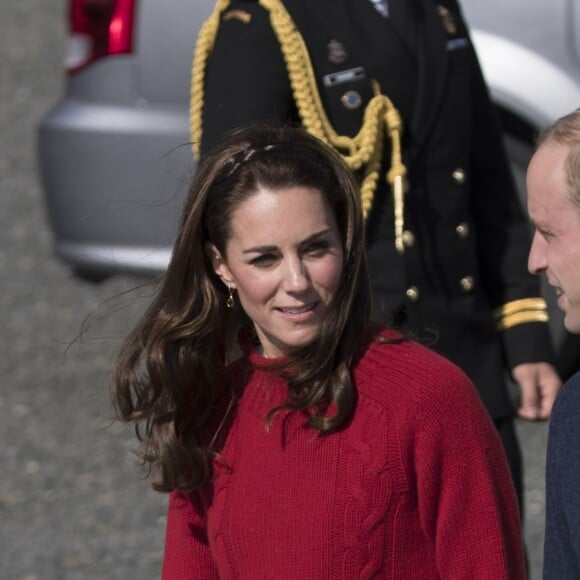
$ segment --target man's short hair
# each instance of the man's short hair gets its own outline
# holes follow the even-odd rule
[[[566,175],[566,182],[573,202],[580,210],[580,108],[560,118],[540,133],[537,140],[537,146],[538,148],[548,142],[552,142],[569,147],[569,153],[566,160],[564,168]]]

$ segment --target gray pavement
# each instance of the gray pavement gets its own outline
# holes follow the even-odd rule
[[[116,315],[105,300],[142,281],[122,277],[97,286],[79,282],[53,256],[36,172],[34,130],[39,117],[55,102],[63,84],[60,61],[63,53],[65,0],[0,0],[0,339],[0,580],[158,579],[163,548],[165,497],[152,492],[142,479],[131,451],[135,443],[129,429],[119,425],[108,427],[111,414],[106,384],[111,357],[137,306],[128,307]],[[93,313],[82,338],[78,338],[84,319]]]
[[[40,117],[58,98],[63,81],[60,64],[64,43],[65,0],[0,0],[0,323],[0,580],[158,579],[163,549],[165,497],[150,490],[131,451],[135,446],[130,428],[111,424],[107,380],[112,354],[146,300],[147,290],[129,295],[120,311],[112,298],[143,281],[122,276],[95,286],[74,279],[66,268],[54,259],[35,167],[35,127]],[[534,580],[540,579],[544,505],[544,460],[547,425],[520,423],[518,427],[524,447],[526,463],[526,536]]]

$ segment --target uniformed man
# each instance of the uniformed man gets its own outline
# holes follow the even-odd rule
[[[513,428],[514,409],[506,387],[506,369],[521,389],[520,416],[531,419],[547,418],[561,382],[551,364],[553,356],[547,326],[547,310],[537,282],[526,272],[528,225],[517,198],[498,123],[458,4],[453,0],[220,0],[199,35],[194,62],[192,93],[192,135],[195,152],[203,154],[224,133],[236,127],[257,122],[280,124],[299,123],[341,152],[349,165],[359,173],[367,228],[367,250],[376,313],[412,330],[426,329],[434,334],[431,346],[463,368],[476,385],[502,437],[521,500],[520,455]]]

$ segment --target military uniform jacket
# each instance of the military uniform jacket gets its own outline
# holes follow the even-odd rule
[[[387,18],[381,15],[369,0],[284,0],[284,5],[306,43],[326,115],[338,134],[354,136],[361,127],[366,103],[373,97],[373,80],[401,111],[404,124],[403,148],[409,186],[405,198],[405,253],[396,252],[393,239],[393,201],[388,185],[381,178],[367,222],[367,254],[377,315],[403,313],[411,330],[434,330],[432,346],[463,368],[476,385],[491,415],[497,418],[513,413],[505,386],[505,371],[520,363],[553,359],[538,283],[526,270],[529,241],[528,225],[517,197],[497,120],[458,4],[450,0],[389,0]],[[257,122],[280,124],[299,123],[296,104],[280,45],[266,9],[258,1],[232,1],[220,17],[219,29],[205,67],[201,143],[202,154],[231,128]],[[388,171],[389,147],[386,143],[384,172]]]

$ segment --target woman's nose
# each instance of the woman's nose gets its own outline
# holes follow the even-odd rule
[[[293,292],[299,292],[308,289],[310,282],[308,271],[306,266],[302,260],[297,257],[288,260],[285,268],[283,286],[286,291]]]

